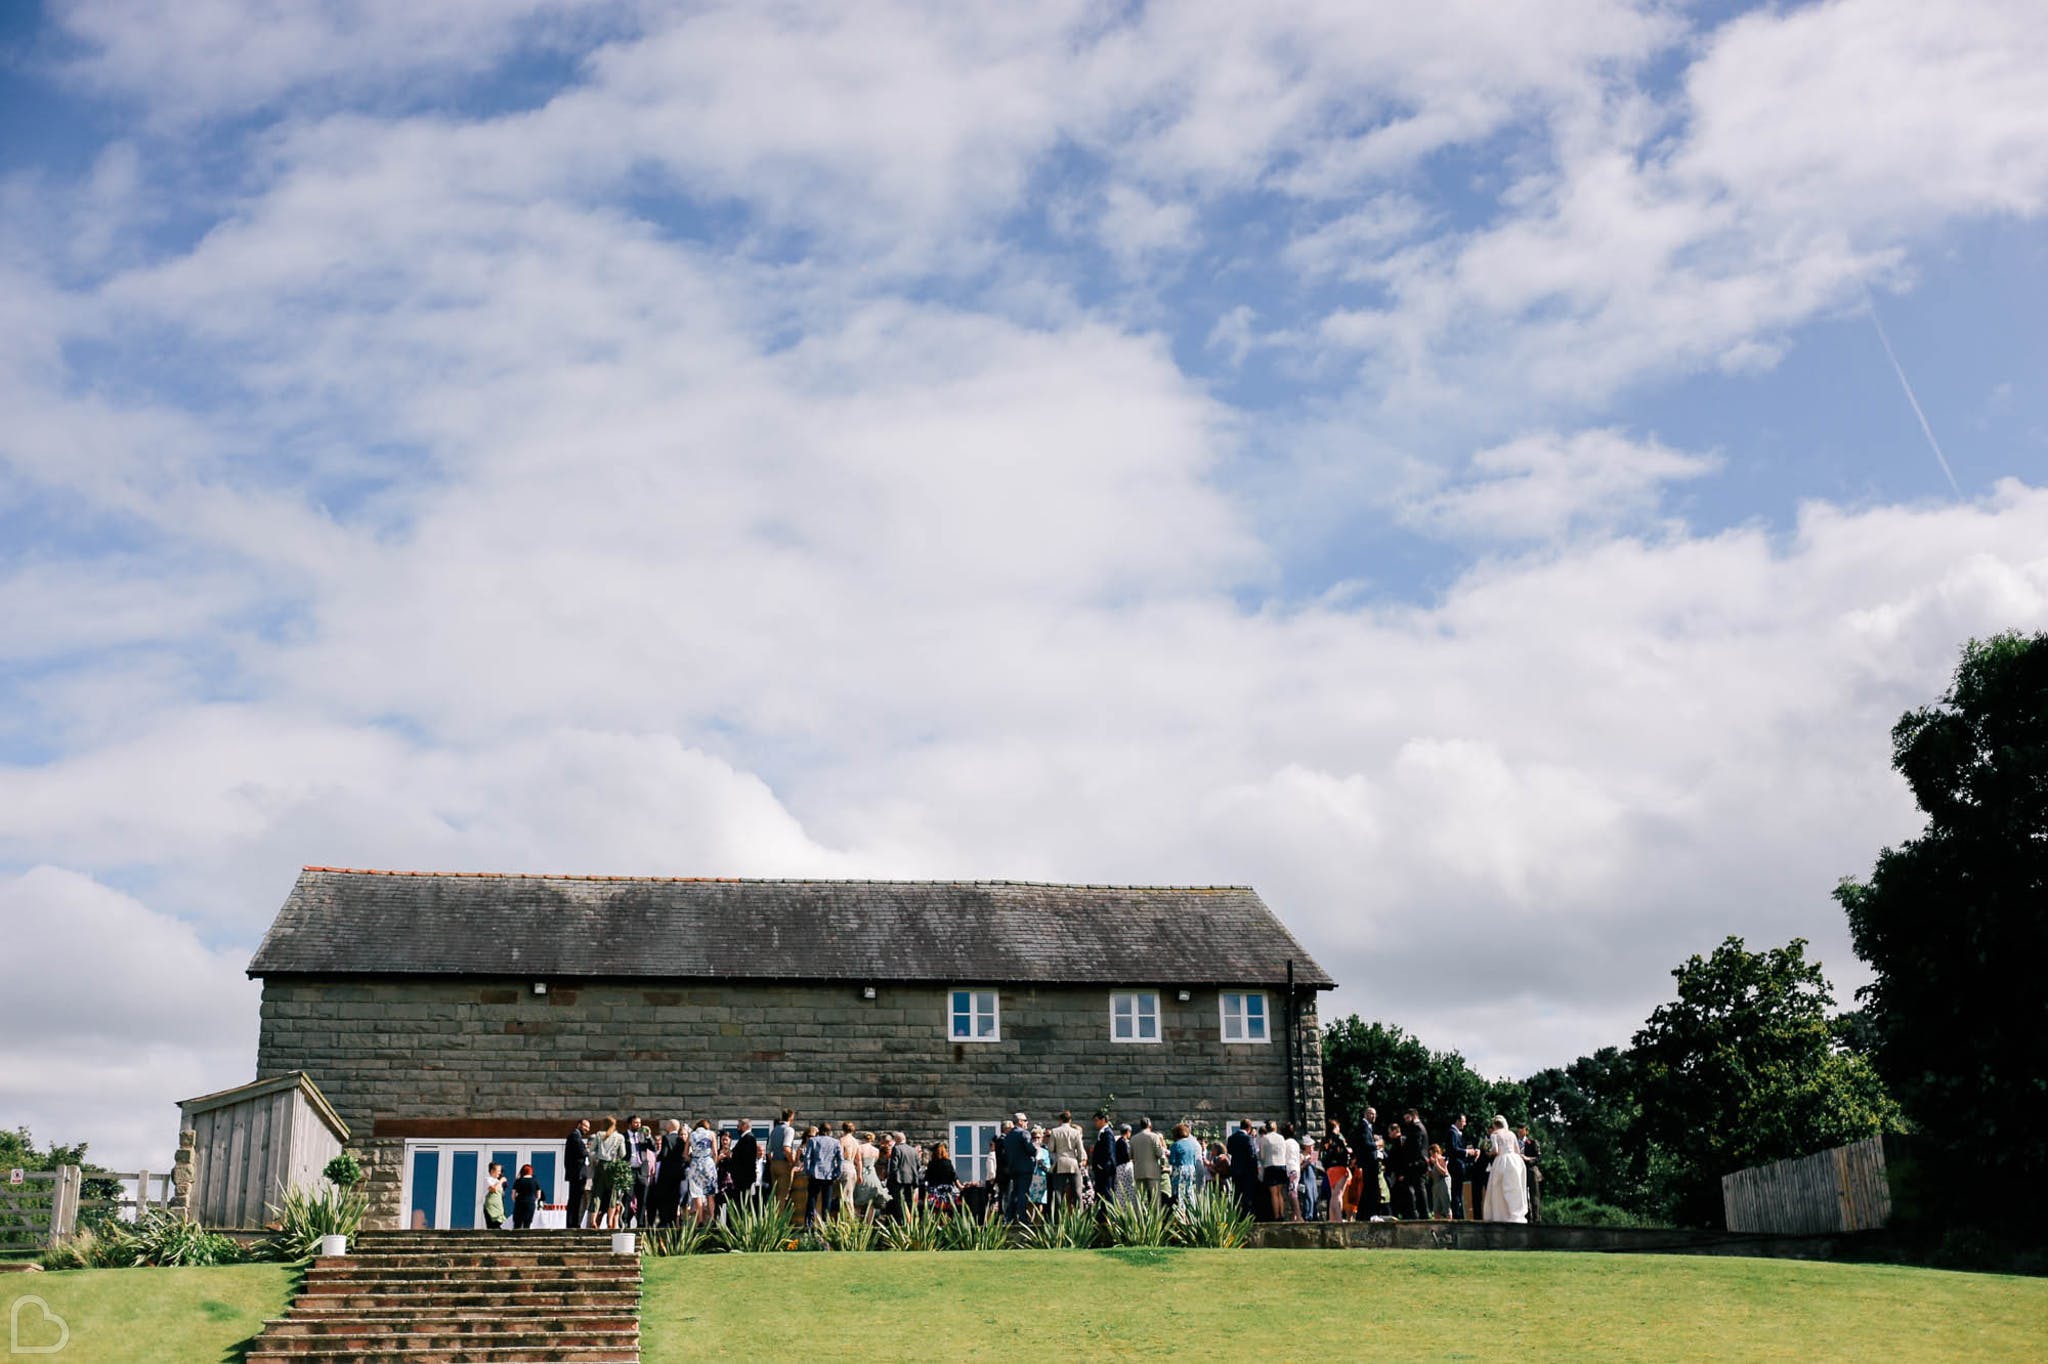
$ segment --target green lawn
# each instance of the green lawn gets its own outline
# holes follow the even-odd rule
[[[1543,1359],[1882,1359],[2038,1358],[2048,1329],[2048,1281],[1874,1266],[1724,1258],[1512,1252],[1146,1251],[727,1255],[650,1261],[643,1310],[643,1356],[647,1363],[759,1355],[823,1359],[1010,1357],[1108,1358],[1147,1353],[1272,1360]]]
[[[296,1271],[280,1265],[245,1265],[210,1268],[89,1270],[54,1273],[0,1273],[0,1306],[19,1332],[14,1346],[54,1345],[60,1338],[59,1325],[34,1303],[15,1304],[24,1297],[37,1297],[69,1328],[69,1344],[57,1354],[30,1355],[69,1364],[130,1364],[142,1360],[203,1364],[240,1358],[240,1346],[256,1334],[265,1319],[279,1315],[289,1298]],[[0,1359],[8,1358],[8,1342],[0,1341]]]

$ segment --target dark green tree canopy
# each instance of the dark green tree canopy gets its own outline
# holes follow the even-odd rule
[[[1681,1222],[1716,1226],[1721,1220],[1720,1176],[1737,1169],[1814,1152],[1898,1128],[1898,1113],[1869,1062],[1840,1045],[1832,1020],[1833,996],[1819,964],[1806,960],[1804,940],[1760,952],[1748,952],[1740,938],[1730,936],[1709,957],[1694,956],[1676,970],[1678,999],[1657,1008],[1633,1040],[1642,1112],[1640,1130],[1652,1160],[1671,1172],[1670,1210]]]
[[[1938,704],[1906,713],[1892,730],[1893,762],[1929,820],[1921,835],[1881,853],[1867,882],[1844,881],[1835,893],[1848,914],[1855,950],[1873,968],[1874,982],[1860,992],[1876,1065],[1918,1129],[1927,1175],[1953,1184],[1940,1203],[1960,1215],[1989,1210],[1984,1189],[2002,1188],[2004,1221],[2017,1216],[2038,1227],[2048,1208],[2039,1177],[2042,1133],[2048,1124],[2048,990],[2041,973],[2048,956],[2048,634],[2010,634],[1967,644],[1950,689]]]

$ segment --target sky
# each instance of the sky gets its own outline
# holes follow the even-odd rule
[[[258,993],[243,967],[301,865],[662,875],[999,879],[1254,885],[1340,985],[1323,1012],[1389,1020],[1502,1076],[1628,1041],[1690,953],[1807,938],[1845,1001],[1864,979],[1830,890],[1921,825],[1888,761],[1890,724],[1941,694],[1966,639],[2048,623],[2048,10],[2032,0],[1847,0],[1776,6],[1553,0],[1543,4],[610,3],[605,0],[55,0],[0,6],[0,1119],[132,1168],[169,1159],[177,1099],[252,1079]]]

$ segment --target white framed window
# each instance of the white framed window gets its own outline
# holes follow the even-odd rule
[[[955,989],[949,992],[949,1039],[955,1041],[991,1042],[1000,1040],[999,1007],[999,992],[992,989]]]
[[[1110,1021],[1112,1041],[1120,1043],[1155,1043],[1161,1041],[1159,994],[1154,991],[1114,992],[1110,995]]]
[[[999,1126],[996,1122],[958,1121],[949,1124],[951,1156],[962,1183],[985,1182],[993,1176],[997,1137]]]
[[[1271,1041],[1266,993],[1262,992],[1223,992],[1220,997],[1221,1037],[1225,1043],[1267,1043]]]

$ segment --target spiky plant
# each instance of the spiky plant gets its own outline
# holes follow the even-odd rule
[[[945,1219],[932,1211],[928,1205],[920,1204],[905,1210],[900,1219],[889,1221],[881,1227],[880,1238],[884,1247],[892,1250],[915,1251],[934,1251],[942,1248]]]
[[[788,1249],[798,1236],[793,1213],[776,1199],[738,1199],[728,1204],[724,1223],[717,1229],[718,1242],[731,1252],[762,1253]]]
[[[325,1235],[344,1235],[352,1240],[358,1235],[367,1212],[367,1195],[356,1186],[336,1184],[321,1191],[296,1184],[286,1189],[279,1204],[266,1205],[275,1229],[267,1249],[277,1260],[296,1261],[311,1258]]]
[[[851,1209],[843,1208],[837,1216],[819,1221],[817,1228],[820,1235],[830,1249],[841,1251],[864,1251],[874,1249],[878,1234],[876,1224],[856,1214]]]
[[[1088,1249],[1096,1244],[1099,1232],[1098,1220],[1093,1211],[1077,1202],[1071,1206],[1060,1200],[1055,1200],[1048,1205],[1040,1219],[1025,1229],[1022,1239],[1023,1246],[1033,1249]]]
[[[638,1247],[642,1256],[665,1257],[703,1253],[718,1244],[717,1229],[712,1225],[688,1217],[669,1225],[642,1229],[638,1235]]]
[[[1175,1237],[1178,1244],[1198,1248],[1234,1249],[1249,1244],[1255,1220],[1245,1211],[1232,1189],[1219,1183],[1211,1183],[1181,1198],[1175,1212]]]
[[[993,1206],[979,1219],[964,1205],[945,1219],[941,1235],[941,1248],[948,1250],[1006,1250],[1014,1245],[1009,1225]]]
[[[1101,1221],[1103,1235],[1112,1247],[1158,1247],[1173,1244],[1177,1221],[1173,1209],[1159,1199],[1138,1194],[1109,1202],[1103,1210]]]

